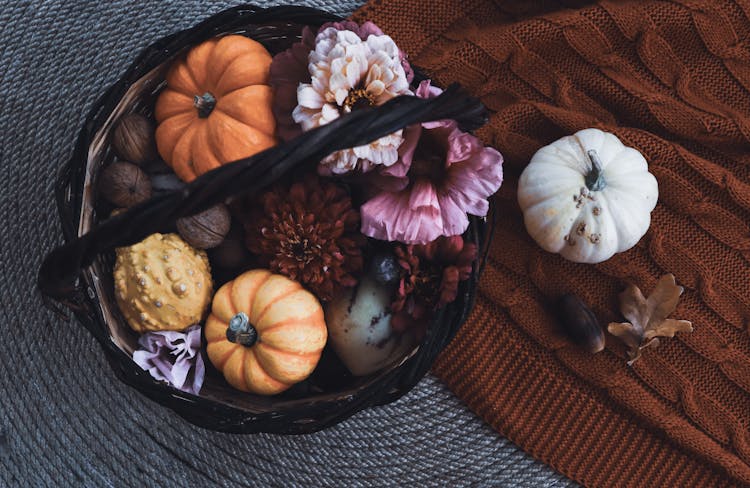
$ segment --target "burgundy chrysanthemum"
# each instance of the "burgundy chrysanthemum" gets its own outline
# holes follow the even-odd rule
[[[363,262],[361,249],[365,239],[359,232],[359,213],[353,209],[350,198],[346,191],[336,185],[311,175],[304,182],[294,183],[288,188],[279,187],[264,194],[259,203],[244,220],[247,247],[254,253],[274,272],[285,275],[303,284],[323,301],[331,300],[339,288],[354,286],[357,282],[356,274],[362,270]]]
[[[465,243],[461,236],[442,237],[425,245],[398,245],[395,250],[401,270],[401,276],[396,297],[391,307],[394,314],[391,324],[396,331],[412,329],[419,339],[424,333],[430,316],[430,312],[454,301],[457,295],[459,282],[467,279],[471,274],[473,263],[477,255],[477,246],[472,243]]]

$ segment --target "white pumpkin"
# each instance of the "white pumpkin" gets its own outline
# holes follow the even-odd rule
[[[648,171],[648,163],[637,150],[626,146],[614,135],[597,129],[584,129],[541,148],[534,155],[522,174],[518,186],[518,198],[527,230],[533,239],[545,250],[560,254],[571,261],[583,263],[599,263],[634,246],[648,230],[651,219],[650,215],[658,199],[657,179]]]

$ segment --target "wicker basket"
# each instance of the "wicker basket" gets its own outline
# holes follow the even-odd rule
[[[255,194],[293,168],[311,160],[316,161],[337,150],[360,145],[415,123],[452,117],[467,131],[482,125],[486,116],[480,103],[451,86],[440,97],[428,100],[402,96],[376,109],[361,110],[255,156],[226,165],[195,180],[184,191],[164,192],[120,215],[105,220],[98,216],[94,191],[98,170],[115,158],[109,147],[109,135],[115,122],[123,115],[135,111],[149,116],[170,61],[192,46],[214,36],[231,33],[244,34],[262,43],[274,55],[299,40],[303,25],[317,26],[340,18],[321,11],[302,7],[261,8],[242,5],[220,13],[190,29],[165,37],[142,52],[122,77],[95,104],[79,136],[72,158],[61,170],[55,191],[66,244],[49,253],[39,273],[39,287],[44,296],[68,307],[100,343],[113,370],[121,380],[195,424],[213,430],[238,433],[268,432],[289,434],[312,432],[332,425],[366,407],[391,402],[410,390],[422,377],[465,320],[471,308],[492,222],[473,217],[465,238],[481,247],[480,257],[470,279],[461,283],[457,300],[437,312],[424,340],[400,363],[365,377],[351,377],[328,350],[312,377],[288,392],[269,398],[235,391],[207,364],[208,371],[200,396],[185,393],[155,380],[130,359],[138,339],[120,315],[114,297],[111,274],[115,247],[134,244],[153,232],[169,230],[177,218],[196,213],[231,196]]]

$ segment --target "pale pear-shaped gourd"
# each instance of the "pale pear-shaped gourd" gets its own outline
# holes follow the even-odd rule
[[[380,284],[370,277],[363,277],[357,287],[340,294],[326,305],[325,316],[330,342],[338,356],[354,376],[362,376],[372,373],[392,364],[401,359],[414,347],[408,334],[396,334],[391,327],[390,305],[392,301],[393,290],[385,285]]]
[[[634,246],[648,230],[653,210],[658,198],[657,180],[648,170],[648,164],[640,152],[623,144],[615,135],[596,129],[584,129],[541,148],[534,155],[520,177],[518,188],[518,198],[528,233],[546,251],[560,254],[568,260],[583,263],[599,263]]]

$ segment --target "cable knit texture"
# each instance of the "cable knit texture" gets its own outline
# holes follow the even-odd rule
[[[506,181],[496,198],[498,223],[474,314],[435,366],[435,372],[480,416],[531,454],[587,486],[750,486],[750,127],[750,1],[572,1],[434,0],[417,5],[411,0],[373,1],[356,13],[357,20],[372,19],[440,85],[461,82],[493,111],[489,123],[478,135],[505,154]],[[541,250],[526,233],[516,198],[517,179],[534,152],[551,141],[589,126],[611,132],[643,153],[659,183],[660,195],[650,230],[637,246],[598,265],[575,264]],[[649,293],[663,273],[673,273],[686,290],[673,316],[693,321],[695,332],[664,341],[628,368],[625,346],[609,335],[606,350],[592,357],[561,336],[545,304],[565,291],[575,293],[591,305],[603,325],[619,319],[617,295],[630,281]]]

